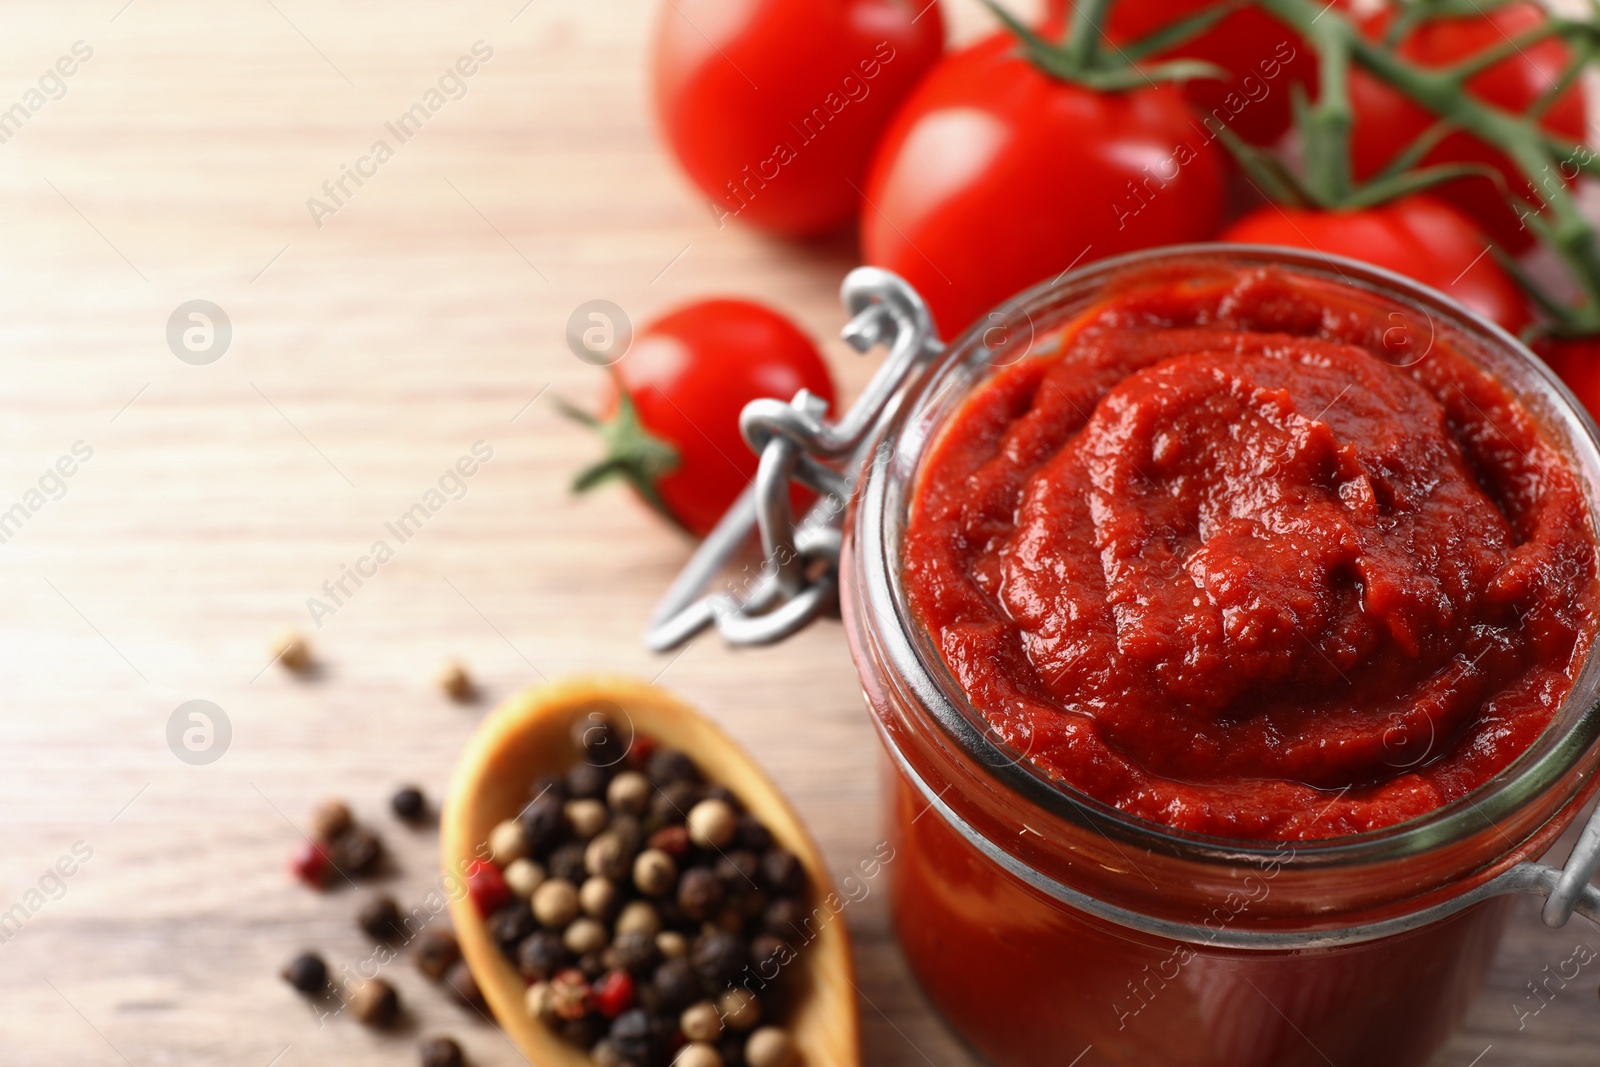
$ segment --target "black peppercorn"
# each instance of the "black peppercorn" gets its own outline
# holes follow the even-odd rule
[[[652,820],[663,826],[680,825],[686,820],[687,814],[701,798],[702,790],[698,784],[689,780],[680,780],[660,786],[651,798],[649,812]]]
[[[738,827],[735,843],[738,848],[759,854],[765,852],[772,844],[771,832],[752,814],[745,812],[738,817]]]
[[[586,843],[581,841],[571,841],[560,846],[551,853],[547,862],[547,870],[550,878],[565,880],[577,886],[587,879],[585,859]]]
[[[382,941],[398,937],[401,933],[401,919],[398,906],[393,897],[386,894],[379,894],[371,897],[361,906],[357,913],[357,922],[361,929],[373,938]]]
[[[603,976],[609,970],[602,952],[598,951],[583,954],[577,961],[577,968],[588,982],[593,983]]]
[[[766,908],[762,921],[763,929],[777,936],[788,938],[803,933],[802,922],[805,917],[805,912],[798,900],[791,897],[782,897],[771,902]]]
[[[714,868],[717,876],[728,893],[733,896],[755,891],[760,873],[760,860],[757,854],[746,850],[737,850],[719,857]]]
[[[561,935],[552,931],[538,931],[525,938],[517,948],[516,959],[519,972],[528,979],[544,981],[571,964],[571,957],[563,945]]]
[[[661,1012],[674,1016],[703,997],[701,987],[693,968],[687,959],[671,959],[660,965],[656,970],[652,984]]]
[[[645,836],[642,826],[638,818],[624,813],[613,813],[608,824],[606,832],[616,835],[629,852],[636,853],[644,846]]]
[[[487,925],[490,935],[503,950],[509,952],[538,929],[538,924],[527,901],[517,899],[496,910],[489,918]]]
[[[445,975],[445,982],[460,1001],[464,1005],[482,1010],[485,1006],[483,995],[465,960],[458,960]]]
[[[780,848],[768,849],[761,859],[761,880],[765,888],[778,895],[789,896],[798,894],[805,885],[805,872],[797,857],[792,853]]]
[[[692,760],[684,752],[662,746],[651,755],[648,765],[648,775],[657,786],[663,788],[681,781],[696,782],[700,779],[699,772]]]
[[[718,784],[714,784],[707,787],[705,792],[704,799],[715,799],[720,800],[729,805],[734,810],[735,814],[742,810],[742,806],[733,792],[725,786]]]
[[[612,945],[617,966],[635,974],[642,974],[649,971],[657,965],[661,959],[654,935],[642,932],[632,932],[618,935]]]
[[[555,773],[547,773],[539,776],[535,781],[530,791],[530,798],[535,800],[545,797],[553,797],[559,802],[564,803],[568,798],[565,792],[565,786],[564,775]]]
[[[299,992],[307,994],[321,993],[327,986],[327,968],[323,959],[314,952],[304,952],[293,959],[282,969],[281,974],[284,980]]]
[[[611,775],[608,770],[592,763],[579,763],[570,769],[565,779],[569,795],[573,799],[603,799]]]
[[[691,920],[702,921],[711,917],[722,905],[725,895],[724,884],[713,871],[705,867],[693,867],[683,872],[679,880],[676,901],[682,913]]]
[[[557,1029],[563,1039],[586,1050],[599,1040],[603,1032],[602,1025],[594,1016],[590,1015],[578,1019],[561,1021]]]
[[[351,827],[332,841],[332,859],[335,866],[346,875],[353,877],[369,873],[376,869],[383,854],[383,844],[377,833],[358,825]]]
[[[441,1036],[428,1039],[421,1045],[420,1058],[422,1067],[464,1067],[464,1056],[458,1044],[450,1038]]]
[[[558,840],[564,828],[564,797],[552,791],[529,803],[519,817],[530,854],[540,854]]]
[[[420,789],[414,786],[407,785],[400,788],[392,795],[390,802],[391,809],[395,816],[406,822],[415,822],[424,815],[426,808],[425,796]]]
[[[631,1009],[620,1014],[613,1022],[607,1036],[612,1045],[624,1060],[643,1065],[658,1063],[665,1056],[669,1036],[659,1021],[641,1009]]]
[[[695,940],[691,949],[690,958],[694,971],[704,980],[715,985],[721,985],[737,977],[747,964],[749,957],[749,945],[742,937],[722,931],[705,934]]]
[[[373,1026],[385,1026],[393,1022],[399,1015],[400,1005],[398,994],[392,986],[381,978],[371,978],[358,985],[348,999],[348,1005],[355,1016],[362,1023]]]
[[[416,965],[429,979],[436,981],[441,980],[460,957],[459,945],[453,933],[447,929],[429,928],[421,934],[413,954]]]
[[[769,978],[779,969],[785,966],[794,959],[793,951],[784,939],[770,934],[761,934],[751,941],[751,958],[760,976]]]

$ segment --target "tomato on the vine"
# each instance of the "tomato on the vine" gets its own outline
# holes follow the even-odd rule
[[[671,0],[663,6],[653,46],[654,105],[664,136],[687,174],[706,196],[719,227],[734,219],[786,236],[806,236],[832,231],[855,217],[872,148],[900,102],[943,51],[943,20],[938,0]]]
[[[997,303],[1080,262],[1150,246],[1205,239],[1216,232],[1224,209],[1226,167],[1221,148],[1194,122],[1178,90],[1166,84],[1109,92],[1094,91],[1043,72],[1021,54],[1013,36],[999,33],[943,60],[913,93],[884,137],[869,177],[861,230],[864,258],[905,277],[927,300],[943,335],[952,337]]]
[[[828,370],[815,344],[783,314],[746,300],[715,299],[684,306],[643,328],[613,370],[612,383],[603,406],[604,420],[567,408],[569,414],[599,430],[609,446],[606,457],[580,475],[574,487],[581,491],[612,478],[623,478],[649,503],[697,537],[708,533],[754,477],[759,460],[744,442],[738,424],[740,411],[750,400],[771,397],[787,400],[803,388],[832,404],[836,396]]]
[[[1395,272],[1432,287],[1515,334],[1531,322],[1528,305],[1518,286],[1488,251],[1489,242],[1473,222],[1456,209],[1425,194],[1414,194],[1377,207],[1348,210],[1294,209],[1267,205],[1233,224],[1220,236],[1222,241],[1287,246],[1358,259]]]
[[[1189,58],[1208,62],[1227,72],[1227,78],[1197,78],[1182,85],[1182,93],[1203,120],[1223,123],[1245,140],[1258,145],[1272,144],[1285,133],[1292,121],[1292,85],[1309,90],[1316,82],[1318,66],[1315,52],[1292,30],[1263,9],[1245,7],[1225,15],[1211,27],[1152,57],[1156,59]],[[1104,30],[1109,39],[1119,44],[1134,42],[1216,5],[1216,0],[1119,0],[1112,7]],[[1072,0],[1050,0],[1050,23],[1063,26],[1075,6]]]
[[[1430,17],[1402,37],[1397,50],[1400,56],[1426,68],[1446,68],[1500,46],[1541,25],[1549,17],[1538,4],[1516,0],[1498,5],[1485,4],[1470,16]],[[1356,178],[1365,180],[1376,174],[1434,126],[1437,118],[1416,102],[1355,65],[1348,80],[1354,119],[1351,135],[1351,162]],[[1553,36],[1515,49],[1513,54],[1467,80],[1468,90],[1481,101],[1515,114],[1525,113],[1557,85],[1573,55],[1570,46]],[[1435,189],[1435,194],[1462,209],[1507,250],[1521,253],[1536,241],[1492,178],[1475,176],[1457,179]],[[1421,164],[1478,164],[1500,172],[1509,191],[1528,201],[1527,211],[1537,210],[1540,192],[1504,153],[1468,132],[1452,131],[1422,157]],[[1581,84],[1573,84],[1555,97],[1539,121],[1550,133],[1577,143],[1585,138],[1587,115]],[[1361,29],[1375,40],[1385,35],[1399,11],[1391,5],[1365,20]],[[1568,177],[1551,173],[1547,179],[1556,183]]]

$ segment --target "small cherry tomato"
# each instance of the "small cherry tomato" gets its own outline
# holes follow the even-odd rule
[[[770,397],[787,401],[803,388],[832,405],[835,398],[833,384],[816,345],[786,317],[761,305],[744,300],[718,299],[688,305],[646,326],[614,369],[603,420],[568,409],[568,413],[598,429],[608,444],[608,456],[579,475],[574,487],[581,492],[611,478],[623,478],[651,505],[697,537],[708,533],[755,476],[759,460],[743,440],[737,423],[742,409],[751,400]]]
[[[1519,287],[1494,259],[1488,240],[1467,217],[1446,203],[1418,193],[1378,207],[1344,211],[1263,207],[1230,226],[1219,239],[1228,242],[1287,246],[1358,259],[1395,272],[1432,287],[1515,334],[1530,323],[1529,307]]]
[[[669,0],[663,7],[653,49],[654,100],[659,124],[680,165],[707,197],[720,226],[732,218],[784,236],[806,236],[835,230],[855,217],[872,148],[901,101],[943,50],[943,21],[938,0]]]
[[[907,101],[880,146],[868,183],[861,238],[865,259],[904,276],[928,302],[943,336],[951,338],[1008,297],[1080,263],[1149,246],[1207,239],[1216,233],[1224,210],[1226,165],[1221,148],[1192,116],[1177,89],[1168,84],[1102,93],[1047,75],[1022,55],[1010,34],[997,34],[940,62]]]
[[[482,860],[475,860],[466,868],[465,879],[469,895],[480,914],[486,917],[510,901],[512,894],[499,868],[493,864]]]
[[[1521,0],[1498,5],[1484,4],[1478,11],[1465,16],[1430,18],[1404,36],[1398,47],[1399,55],[1426,68],[1444,68],[1500,46],[1541,25],[1548,17],[1539,5]],[[1355,65],[1350,71],[1350,95],[1354,116],[1351,138],[1351,163],[1357,178],[1364,180],[1375,174],[1436,124],[1435,115]],[[1557,84],[1571,58],[1571,48],[1559,38],[1549,38],[1515,49],[1513,54],[1467,80],[1467,88],[1479,100],[1513,113],[1524,113]],[[1436,188],[1433,194],[1461,209],[1507,250],[1516,253],[1531,247],[1535,239],[1493,181],[1486,177],[1465,177]],[[1460,163],[1485,165],[1501,173],[1509,190],[1536,206],[1540,192],[1500,150],[1464,131],[1447,134],[1421,161],[1423,165]],[[1576,83],[1556,97],[1540,120],[1542,128],[1575,143],[1585,140],[1587,116],[1581,83]],[[1363,22],[1363,33],[1376,40],[1386,33],[1398,10],[1390,5]],[[1552,182],[1572,177],[1549,175]]]
[[[1600,336],[1570,338],[1543,338],[1534,344],[1534,350],[1563,381],[1595,418],[1600,419]]]

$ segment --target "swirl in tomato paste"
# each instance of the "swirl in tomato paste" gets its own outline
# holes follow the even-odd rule
[[[1128,813],[1190,832],[1245,839],[1315,839],[1373,830],[1433,811],[1478,787],[1532,743],[1563,703],[1596,630],[1596,540],[1580,478],[1528,411],[1502,385],[1459,355],[1446,335],[1395,346],[1399,312],[1376,297],[1284,271],[1189,265],[1189,273],[1126,283],[1047,340],[1058,349],[995,372],[962,401],[923,462],[905,539],[905,580],[912,607],[959,684],[999,737],[1050,776]]]

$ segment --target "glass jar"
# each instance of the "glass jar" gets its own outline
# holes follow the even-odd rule
[[[788,549],[794,563],[747,603],[708,597],[698,625],[716,623],[735,641],[753,625],[746,611],[772,619],[818,587],[803,584],[829,542],[815,533],[835,517],[844,525],[836,581],[848,642],[887,756],[885,796],[895,858],[889,865],[894,922],[911,967],[944,1017],[986,1058],[1001,1067],[1086,1063],[1234,1067],[1337,1063],[1389,1067],[1422,1064],[1458,1023],[1491,964],[1514,891],[1547,894],[1547,922],[1563,923],[1573,910],[1600,916],[1600,893],[1586,887],[1600,854],[1600,823],[1586,832],[1564,874],[1534,863],[1595,793],[1600,753],[1600,659],[1591,648],[1574,688],[1545,734],[1492,780],[1455,803],[1397,826],[1348,837],[1310,842],[1237,842],[1186,834],[1123,813],[1046,777],[1000,741],[963,694],[906,604],[901,538],[923,454],[956,407],[999,363],[1035,357],[1027,343],[1075,317],[1120,279],[1159,268],[1165,277],[1190,265],[1277,266],[1326,282],[1362,289],[1400,308],[1401,359],[1414,360],[1445,335],[1461,357],[1491,372],[1539,421],[1588,489],[1592,522],[1600,492],[1600,452],[1593,423],[1558,380],[1514,338],[1432,291],[1373,267],[1302,252],[1246,246],[1195,246],[1144,252],[1099,263],[1021,295],[945,349],[906,342],[906,332],[927,328],[919,300],[909,296],[892,317],[899,334],[887,368],[894,389],[869,387],[870,427],[852,411],[835,433],[769,407],[745,412],[746,436],[758,450],[789,449],[781,462],[764,453],[755,506],[770,559]],[[849,510],[821,502],[794,537],[773,532],[789,521],[778,490],[796,473]],[[889,321],[861,326],[870,304],[846,285],[858,342],[889,341]],[[829,458],[845,484],[831,484],[821,462]],[[674,593],[696,585],[693,565]]]

